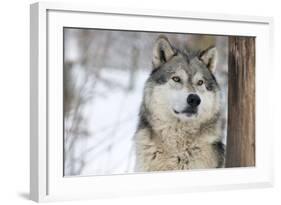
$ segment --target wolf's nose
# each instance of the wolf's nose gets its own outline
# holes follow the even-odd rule
[[[190,94],[187,99],[187,103],[192,107],[197,107],[201,102],[201,100],[199,96],[195,94]]]

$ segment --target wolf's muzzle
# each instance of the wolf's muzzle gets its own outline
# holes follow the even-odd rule
[[[187,101],[188,105],[189,105],[193,108],[195,108],[200,105],[201,101],[200,97],[198,95],[194,94],[190,94],[187,98]]]

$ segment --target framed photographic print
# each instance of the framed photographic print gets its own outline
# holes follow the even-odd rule
[[[92,5],[45,3],[31,4],[31,114],[30,159],[31,163],[30,180],[30,198],[35,201],[45,201],[120,196],[157,193],[166,193],[271,186],[273,182],[272,137],[269,128],[271,115],[265,110],[268,105],[267,91],[269,83],[265,82],[268,69],[272,69],[272,19],[267,17],[256,17],[164,11],[98,8]]]

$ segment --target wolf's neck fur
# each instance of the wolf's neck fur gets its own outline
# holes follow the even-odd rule
[[[211,144],[217,141],[221,140],[222,135],[221,130],[219,126],[221,126],[220,114],[218,113],[211,119],[203,123],[193,122],[192,121],[188,122],[184,122],[177,119],[173,119],[169,118],[165,120],[161,119],[155,115],[150,113],[147,120],[150,125],[151,130],[154,134],[153,136],[160,138],[154,140],[161,140],[162,143],[171,145],[172,144],[184,143],[188,142],[189,143],[198,142],[202,143]]]

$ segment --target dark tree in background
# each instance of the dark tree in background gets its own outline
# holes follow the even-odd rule
[[[228,86],[228,125],[227,144],[226,163],[226,167],[244,167],[255,166],[255,37],[229,37],[229,53]]]

